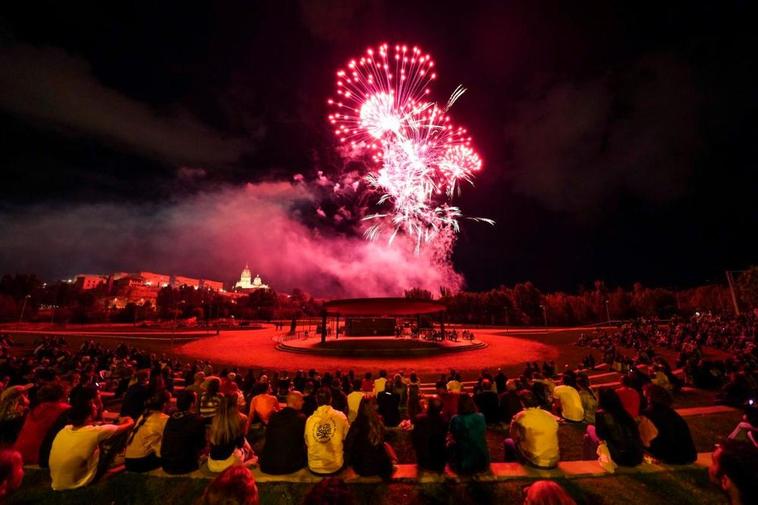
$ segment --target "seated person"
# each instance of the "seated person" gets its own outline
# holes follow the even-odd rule
[[[123,400],[120,415],[122,417],[129,417],[136,420],[143,412],[145,408],[145,403],[150,394],[148,382],[150,377],[150,369],[141,369],[136,372],[135,383],[128,387]]]
[[[357,379],[353,385],[352,389],[347,396],[348,414],[348,418],[349,422],[353,422],[357,416],[361,400],[364,398],[365,394],[361,389],[361,381]]]
[[[161,467],[161,445],[163,433],[169,416],[162,412],[171,395],[166,390],[156,392],[149,397],[145,403],[145,411],[137,420],[127,440],[124,463],[127,470],[133,472],[147,472]]]
[[[38,403],[28,414],[13,448],[21,453],[24,463],[28,465],[38,464],[41,445],[47,434],[61,415],[68,411],[72,407],[64,401],[65,393],[61,384],[51,383],[40,388],[37,394]]]
[[[361,402],[355,422],[351,424],[344,444],[345,460],[355,471],[358,475],[365,476],[377,475],[386,480],[391,477],[393,470],[393,465],[397,460],[393,450],[384,440],[385,429],[381,419],[377,412],[376,400],[372,398],[364,398]]]
[[[488,424],[496,424],[499,420],[499,406],[498,395],[492,388],[492,382],[488,379],[483,379],[479,390],[475,393],[474,400],[476,405],[480,412],[484,415],[485,419]]]
[[[664,388],[654,384],[647,384],[644,390],[648,405],[643,413],[654,425],[658,432],[657,436],[651,441],[648,452],[657,459],[667,464],[691,464],[697,459],[697,454],[688,425],[684,420],[672,407],[672,397]]]
[[[7,387],[0,395],[0,445],[10,445],[14,444],[23,426],[30,402],[27,393],[33,386],[33,384],[17,385]]]
[[[269,384],[260,385],[259,393],[253,397],[250,403],[250,407],[248,417],[248,425],[245,429],[249,429],[250,424],[259,422],[265,425],[268,423],[272,414],[280,409],[279,402],[276,396],[271,394],[271,388]]]
[[[52,489],[57,491],[80,488],[92,482],[98,474],[98,469],[108,463],[108,458],[101,454],[100,444],[119,435],[127,433],[134,425],[134,421],[128,417],[122,417],[118,425],[110,424],[95,425],[94,421],[98,416],[96,397],[98,392],[92,388],[86,387],[76,396],[69,416],[73,424],[65,426],[56,436],[52,444],[49,459],[49,465],[52,482]]]
[[[0,452],[0,503],[4,503],[6,498],[21,486],[24,475],[22,455],[17,451],[3,448]]]
[[[259,496],[255,479],[250,469],[244,466],[236,465],[228,468],[219,475],[208,485],[199,501],[199,505],[259,505]]]
[[[758,473],[758,449],[748,442],[733,440],[727,440],[722,444],[718,445],[713,453],[711,463],[708,472],[711,481],[716,485],[727,495],[730,505],[740,505],[754,503],[758,503],[758,481],[756,477]]]
[[[507,424],[511,422],[513,416],[524,409],[524,404],[521,396],[518,391],[518,382],[514,379],[506,380],[505,389],[499,396],[499,420],[502,422]]]
[[[602,389],[600,393],[599,408],[596,414],[596,424],[587,427],[585,438],[585,459],[593,459],[597,453],[597,447],[601,441],[606,441],[612,460],[620,466],[636,466],[642,462],[644,453],[643,446],[636,420],[632,418],[624,408],[615,392],[610,389]]]
[[[306,420],[305,437],[308,453],[308,467],[311,472],[320,475],[326,475],[335,473],[341,470],[344,464],[344,440],[348,432],[348,424],[347,417],[341,412],[331,407],[331,390],[327,387],[322,387],[316,392],[317,410]]]
[[[623,375],[621,378],[621,386],[615,390],[622,404],[627,412],[636,420],[640,414],[640,408],[641,398],[639,392],[633,386],[632,388],[633,381],[632,377],[628,375]]]
[[[274,475],[292,473],[305,467],[307,463],[307,455],[303,435],[305,431],[306,417],[301,412],[303,405],[303,395],[299,391],[293,390],[287,394],[287,407],[273,414],[269,420],[265,433],[265,443],[260,458],[260,465],[263,472]]]
[[[505,440],[505,461],[522,461],[539,468],[554,468],[559,460],[558,423],[555,416],[545,410],[535,406],[535,399],[528,407],[514,416],[510,425],[510,438]]]
[[[379,413],[382,417],[385,426],[392,427],[398,426],[400,422],[400,397],[394,390],[392,383],[388,381],[385,386],[385,390],[377,395],[376,398],[379,410]]]
[[[582,422],[584,419],[584,410],[581,398],[576,388],[576,375],[567,372],[563,376],[562,384],[555,387],[553,391],[554,407],[560,414],[562,418],[572,422]]]
[[[247,419],[239,411],[235,397],[222,397],[210,428],[210,449],[207,465],[209,470],[213,472],[222,472],[227,468],[236,464],[246,464],[255,462],[253,451],[246,439],[246,433]]]
[[[472,397],[466,393],[460,393],[459,413],[450,420],[450,433],[452,437],[452,443],[449,448],[450,452],[450,465],[457,473],[468,474],[486,471],[489,467],[489,453],[486,440],[486,422],[483,415],[477,412]]]
[[[176,403],[177,409],[167,420],[163,433],[160,452],[162,468],[167,474],[182,474],[189,473],[199,468],[201,456],[206,447],[206,423],[203,417],[193,411],[197,403],[197,397],[194,391],[185,389],[177,394],[177,399]]]
[[[219,405],[223,397],[220,393],[220,387],[221,383],[219,377],[208,377],[206,384],[206,391],[200,396],[199,403],[199,412],[202,417],[206,419],[210,419],[214,417],[219,407]]]
[[[419,469],[437,472],[443,472],[446,462],[446,439],[448,424],[442,415],[442,404],[439,399],[433,397],[428,400],[425,412],[417,416],[411,433],[412,441],[416,454],[417,465]]]

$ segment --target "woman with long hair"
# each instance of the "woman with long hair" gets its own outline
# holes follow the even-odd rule
[[[525,489],[525,496],[524,505],[576,505],[576,503],[566,491],[556,482],[549,480],[541,480],[533,483]]]
[[[377,411],[376,399],[370,397],[366,397],[361,400],[357,417],[350,427],[345,442],[345,458],[347,463],[352,466],[356,473],[363,476],[378,475],[384,479],[390,478],[393,471],[393,465],[397,460],[393,450],[384,440],[385,428],[381,418]]]
[[[632,418],[623,406],[617,394],[611,389],[601,389],[599,396],[598,409],[596,413],[596,424],[588,426],[585,437],[585,457],[589,458],[596,453],[598,445],[604,441],[607,445],[613,462],[621,466],[635,466],[641,463],[643,459],[643,445],[636,420]]]
[[[486,422],[484,416],[477,411],[473,398],[468,393],[460,393],[458,414],[451,419],[449,428],[451,439],[447,445],[450,452],[450,465],[457,473],[470,474],[486,471],[489,467],[490,461],[486,438]]]
[[[235,397],[221,397],[216,414],[213,418],[210,429],[210,450],[208,462],[208,469],[214,472],[221,472],[232,465],[253,463],[257,461],[250,446],[245,437],[246,416],[240,414]]]

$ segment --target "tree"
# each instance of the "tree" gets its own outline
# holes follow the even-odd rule
[[[427,290],[420,288],[416,287],[405,291],[405,298],[409,299],[424,300],[432,300],[433,296],[431,292]]]
[[[751,310],[758,307],[758,266],[751,266],[739,276],[736,283],[739,300],[745,309]]]

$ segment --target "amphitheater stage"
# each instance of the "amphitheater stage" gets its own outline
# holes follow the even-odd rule
[[[437,355],[441,354],[466,352],[484,348],[488,345],[479,340],[435,341],[420,339],[388,337],[344,337],[337,339],[328,339],[323,343],[318,339],[297,339],[283,340],[277,344],[276,348],[281,351],[315,355],[355,357],[385,357],[389,358],[406,357],[419,357]]]

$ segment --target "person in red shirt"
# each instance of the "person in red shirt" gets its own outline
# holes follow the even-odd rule
[[[24,464],[34,465],[39,463],[39,452],[41,444],[47,433],[60,417],[72,407],[62,400],[65,395],[63,387],[55,382],[44,386],[37,392],[37,399],[40,403],[29,412],[13,448],[21,454]]]
[[[633,419],[637,419],[640,414],[640,404],[641,398],[639,393],[635,388],[630,387],[631,381],[628,376],[625,375],[621,377],[621,387],[617,388],[615,391],[621,401],[623,407]]]

